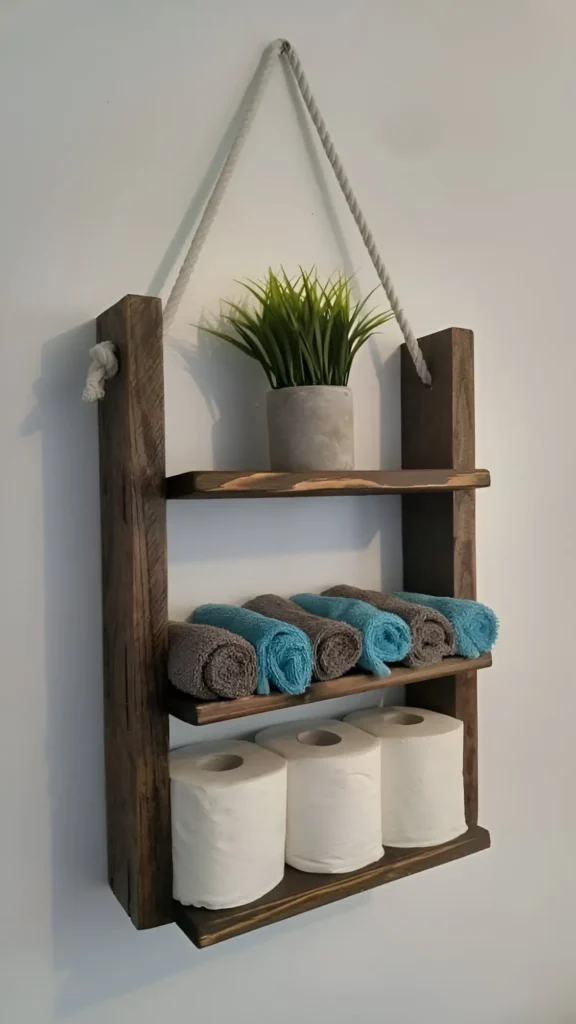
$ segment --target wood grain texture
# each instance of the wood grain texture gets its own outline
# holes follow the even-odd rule
[[[168,756],[168,717],[161,704],[166,670],[167,575],[165,505],[164,408],[161,300],[128,295],[97,319],[98,340],[111,340],[116,347],[120,373],[106,385],[106,397],[99,405],[104,653],[105,739],[109,879],[113,891],[137,928],[153,927],[171,921],[171,847]]]
[[[313,683],[307,692],[298,696],[293,696],[276,691],[268,695],[253,695],[232,700],[198,701],[169,685],[166,692],[166,709],[173,716],[194,725],[206,725],[216,722],[240,718],[266,712],[294,708],[321,701],[358,693],[407,684],[416,685],[423,680],[439,680],[448,674],[463,673],[470,674],[470,668],[479,669],[489,667],[492,663],[491,655],[487,654],[473,661],[461,658],[450,658],[436,664],[417,668],[393,667],[390,676],[379,678],[369,674],[351,674],[335,680]]]
[[[287,867],[284,879],[276,888],[252,904],[227,910],[213,911],[174,904],[175,921],[195,945],[201,948],[284,919],[420,871],[461,858],[488,848],[490,844],[489,832],[475,825],[462,836],[446,844],[426,849],[403,850],[388,848],[381,860],[356,872],[338,875],[309,874]]]
[[[198,471],[185,473],[170,477],[166,480],[166,497],[170,499],[296,497],[343,495],[359,495],[451,492],[465,488],[488,487],[491,479],[487,470],[473,468],[460,473],[440,468],[424,469],[413,467],[408,470],[356,471],[341,472],[333,471],[311,473]]]
[[[455,472],[468,472],[475,464],[474,378],[473,336],[471,331],[454,327],[419,340],[432,377],[432,387],[424,387],[417,376],[406,348],[402,347],[401,378],[402,410],[402,461],[404,469],[452,466]],[[476,598],[475,503],[474,489],[436,495],[406,495],[402,498],[404,590],[472,599]],[[408,703],[452,715],[464,721],[464,774],[467,823],[472,826],[477,820],[478,797],[477,742],[477,678],[475,670],[445,678],[436,683],[420,681],[406,693]]]

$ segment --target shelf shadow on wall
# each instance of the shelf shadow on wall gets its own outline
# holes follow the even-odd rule
[[[82,404],[81,394],[95,329],[93,320],[46,342],[42,349],[41,375],[34,388],[37,404],[20,428],[25,436],[41,431],[44,540],[44,626],[46,667],[47,732],[46,737],[47,785],[51,822],[52,918],[54,970],[62,980],[54,1005],[54,1020],[60,1020],[116,994],[130,991],[185,968],[190,962],[189,943],[183,943],[175,926],[139,936],[107,887],[105,835],[99,494],[96,408]]]
[[[105,840],[99,496],[96,409],[84,406],[80,399],[89,348],[95,341],[93,320],[44,343],[40,377],[34,388],[38,404],[22,425],[22,435],[42,434],[45,638],[48,722],[46,744],[51,825],[53,967],[63,980],[54,1002],[54,1020],[65,1019],[89,1007],[172,976],[194,966],[245,954],[247,971],[252,968],[254,952],[275,941],[279,950],[296,954],[303,932],[348,914],[375,897],[359,895],[335,907],[325,907],[305,919],[284,922],[199,954],[174,926],[137,934],[107,887]],[[284,501],[234,503],[235,529],[225,530],[230,503],[173,503],[171,509],[171,559],[231,559],[240,542],[246,555],[278,554],[278,533],[262,530],[261,515],[272,517]],[[247,447],[262,451],[264,383],[258,381],[259,368],[238,363],[242,356],[227,352],[235,366],[220,400],[216,380],[222,369],[218,357],[208,369],[191,368],[191,372],[205,375],[203,394],[221,411],[212,436],[217,460],[231,433],[230,395],[235,391],[238,469]],[[305,551],[332,551],[339,543],[329,521],[340,500],[307,499],[289,504],[290,515],[283,516],[283,544]],[[159,294],[209,194],[237,125],[239,110],[150,284],[150,293]],[[352,263],[310,127],[290,79],[289,84],[327,219],[334,232],[346,273],[352,273]],[[379,498],[341,499],[364,508],[354,519],[350,541],[359,546],[367,546],[390,514]],[[256,413],[252,421],[243,423],[241,412],[246,399],[245,385]],[[192,515],[211,524],[211,529],[194,531],[197,539],[190,543]]]
[[[213,464],[215,469],[265,469],[269,466],[266,418],[266,393],[268,386],[264,371],[256,362],[238,351],[230,344],[212,335],[206,330],[199,329],[196,344],[192,346],[182,342],[167,340],[166,344],[179,354],[186,371],[194,381],[205,403],[212,422],[211,440]],[[216,325],[218,329],[225,326],[221,321]]]
[[[96,408],[83,405],[80,397],[86,370],[88,349],[94,342],[93,320],[46,342],[42,350],[41,375],[34,388],[37,403],[20,428],[23,436],[42,433],[42,458],[44,543],[44,586],[47,711],[46,755],[51,826],[52,902],[51,914],[55,973],[63,978],[53,1006],[53,1019],[63,1021],[90,1007],[194,968],[245,954],[247,971],[252,967],[254,954],[275,940],[292,948],[294,957],[304,928],[324,927],[327,919],[351,911],[370,896],[357,896],[344,907],[325,907],[304,923],[298,918],[199,953],[174,925],[137,933],[107,886],[105,835],[99,499]]]
[[[402,580],[400,545],[400,498],[376,496],[174,501],[168,502],[168,553],[170,566],[184,570],[189,565],[194,583],[204,574],[206,588],[204,600],[244,600],[253,595],[248,578],[245,592],[235,590],[240,565],[249,559],[257,573],[266,575],[266,587],[285,594],[282,579],[282,559],[310,554],[324,560],[323,574],[301,580],[293,576],[294,589],[316,589],[336,583],[346,576],[351,580],[396,589]],[[199,331],[197,347],[175,342],[167,343],[178,352],[204,400],[213,422],[211,442],[212,465],[217,469],[237,470],[269,468],[265,407],[266,379],[259,365],[205,331]],[[396,462],[398,430],[393,417],[399,418],[397,355],[385,356],[375,342],[371,357],[382,395],[382,446],[388,462]],[[366,553],[379,538],[381,554],[371,568],[367,564]],[[225,575],[214,590],[213,579]],[[179,614],[174,604],[170,614]],[[263,564],[269,559],[270,573]]]

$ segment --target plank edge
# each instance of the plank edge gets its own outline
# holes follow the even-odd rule
[[[349,473],[285,473],[266,471],[219,471],[215,470],[191,471],[167,477],[165,484],[166,500],[187,500],[239,498],[309,497],[416,494],[421,493],[442,493],[461,490],[486,488],[491,485],[490,472],[484,468],[458,472],[450,469],[427,470],[356,470]]]
[[[301,696],[291,696],[279,692],[266,696],[254,695],[227,701],[200,702],[171,686],[166,687],[165,708],[173,717],[196,726],[210,725],[220,721],[233,720],[273,711],[286,710],[358,694],[401,685],[412,685],[429,681],[433,682],[449,677],[492,667],[492,655],[488,653],[477,659],[450,659],[430,667],[428,671],[424,669],[393,669],[390,676],[380,678],[365,674],[354,675],[320,683],[313,683],[309,690]],[[340,685],[349,681],[350,687],[339,692]]]

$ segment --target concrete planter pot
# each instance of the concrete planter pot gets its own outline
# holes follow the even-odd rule
[[[303,386],[277,389],[267,392],[267,408],[271,469],[275,471],[349,470],[354,468],[353,402],[351,390],[347,387],[331,386]]]

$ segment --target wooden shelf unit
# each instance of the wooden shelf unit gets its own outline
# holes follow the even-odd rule
[[[475,599],[475,488],[489,485],[488,472],[475,469],[474,433],[473,333],[454,327],[419,340],[434,381],[431,388],[423,386],[403,345],[401,364],[402,414],[402,471],[292,474],[199,472],[165,479],[164,396],[161,302],[156,298],[128,295],[97,319],[98,340],[110,340],[116,347],[120,372],[108,385],[99,409],[103,592],[105,737],[109,884],[137,928],[149,928],[175,921],[197,946],[207,945],[400,877],[487,848],[490,835],[477,825],[477,669],[491,664],[490,656],[468,662],[453,658],[424,670],[395,669],[385,680],[357,674],[313,686],[305,697],[293,698],[280,694],[207,704],[191,701],[168,687],[166,672],[167,636],[167,579],[166,498],[202,498],[401,494],[405,590]],[[443,712],[464,721],[464,779],[467,833],[444,846],[422,850],[388,850],[380,862],[352,874],[328,876],[301,873],[288,868],[281,886],[249,906],[218,912],[181,907],[172,900],[168,713],[199,724],[301,705],[351,693],[408,683],[407,703]]]

